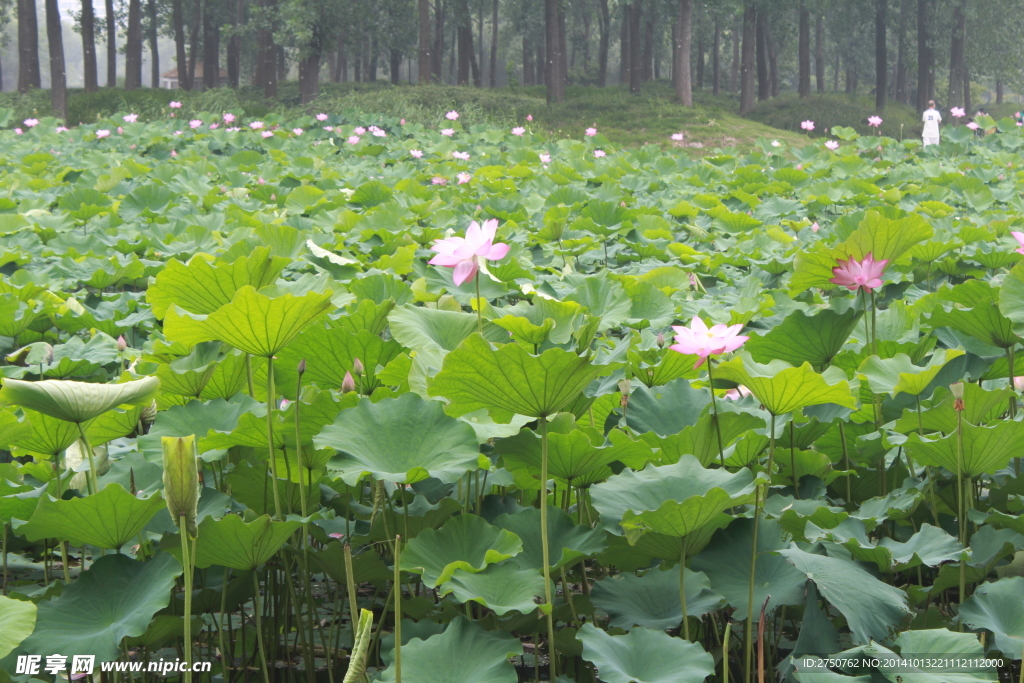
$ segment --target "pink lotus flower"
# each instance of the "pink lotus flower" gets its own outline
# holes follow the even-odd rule
[[[965,109],[960,107],[952,107],[950,110],[951,115],[956,118],[960,118],[965,116]]]
[[[35,127],[39,124],[38,120],[33,118],[29,118],[24,120],[24,125],[29,128]]]
[[[544,153],[540,153],[539,158],[542,164],[547,164],[551,163],[551,158],[550,154]]]
[[[1024,254],[1024,232],[1012,231],[1011,235],[1018,241],[1019,245],[1018,249],[1015,250],[1017,253]]]
[[[234,114],[230,113],[224,113],[222,118],[225,123],[230,123],[234,122],[236,118]]]
[[[454,135],[454,129],[448,128],[440,131],[440,135],[450,137]]]
[[[264,139],[272,137],[275,134],[271,131],[267,130],[263,131],[262,131],[261,135]]]
[[[830,150],[834,150],[838,149],[840,145],[838,141],[829,140],[824,143],[826,147]]]
[[[361,127],[356,127],[353,132],[357,135],[361,135],[365,134],[366,130],[365,128],[360,126]]]
[[[532,115],[527,115],[526,119],[528,122],[532,122],[533,120],[533,119]]]
[[[459,117],[459,113],[458,112],[453,110],[454,111],[450,111],[445,115],[448,120],[456,121]]]
[[[422,151],[417,149],[412,149],[414,150],[410,150],[410,155],[415,158],[419,159],[423,157],[423,153]]]
[[[592,137],[597,135],[597,129],[594,127],[588,127],[585,131],[585,136]]]
[[[182,131],[180,130],[178,130],[174,132],[173,135],[177,136],[182,135]]]
[[[55,130],[56,133],[67,132],[68,130],[69,129],[63,126],[57,126]]]
[[[170,154],[173,158],[174,157],[178,156],[176,151],[174,150],[172,150]]]
[[[189,122],[189,124],[190,128],[194,129],[198,128],[202,125],[202,121],[198,119],[194,119]]]
[[[669,348],[685,355],[696,355],[700,357],[694,368],[700,367],[711,356],[733,351],[741,347],[750,337],[739,335],[743,326],[739,324],[728,326],[721,324],[708,328],[699,316],[693,316],[690,327],[674,326],[676,344]]]
[[[452,153],[452,157],[457,159],[464,160],[470,160],[470,154],[466,152],[454,151]]]
[[[319,121],[325,121],[329,118],[327,114],[325,113],[318,113],[315,118]]]
[[[834,276],[829,282],[838,285],[843,286],[852,291],[862,290],[867,291],[873,290],[882,286],[881,278],[888,263],[888,260],[875,261],[870,252],[859,261],[851,257],[847,259],[839,259],[837,264],[832,270]]]
[[[965,125],[970,129],[973,130],[977,130],[980,128],[979,124],[973,121],[970,122]]]
[[[123,121],[130,123],[134,123],[137,121],[138,115],[133,113],[123,116]]]
[[[434,185],[446,185],[448,181],[446,178],[440,176],[436,176],[431,179],[431,183]]]
[[[1015,389],[1018,391],[1024,390],[1024,376],[1015,376],[1013,381]]]
[[[883,120],[877,116],[872,116],[868,118],[868,124],[874,127],[878,127],[882,124]]]
[[[514,127],[511,131],[512,134],[516,136],[523,136],[525,132],[525,128],[523,127]]]
[[[293,134],[297,136],[302,135],[304,131],[303,130],[302,128],[296,128],[292,129]]]
[[[249,124],[249,125],[252,130],[258,130],[264,128],[264,123],[260,121],[254,121]]]
[[[727,390],[724,397],[729,400],[738,400],[744,397],[751,395],[751,391],[746,387],[740,384],[737,388]]]
[[[462,172],[457,175],[457,183],[459,185],[468,183],[471,179],[472,175],[467,172]]]
[[[814,122],[810,120],[806,120],[801,122],[801,127],[803,130],[812,131],[814,130],[815,126]]]
[[[595,158],[601,158],[606,156],[606,152],[602,150],[595,150],[593,154]]]
[[[671,135],[671,139],[675,141],[681,141],[685,138],[683,133],[675,133]]]
[[[404,126],[406,122],[404,118],[400,119],[400,125]]]
[[[182,103],[178,101],[172,101],[168,104],[169,108],[176,109],[177,109],[182,107]]]
[[[497,219],[489,219],[480,226],[476,221],[472,222],[466,232],[466,238],[454,236],[436,241],[432,249],[438,254],[430,260],[430,264],[454,268],[453,281],[458,286],[473,280],[480,266],[487,261],[496,261],[505,257],[509,250],[509,245],[501,243],[493,244],[498,223]]]
[[[95,134],[97,138],[101,139],[110,136],[110,131],[106,129],[101,129],[97,130]]]
[[[118,126],[117,131],[118,134],[123,134],[123,128],[120,126]]]
[[[355,145],[359,143],[361,139],[358,135],[352,135],[347,138],[347,143],[351,145]]]
[[[23,134],[23,130],[20,128],[15,128],[14,131],[17,135],[21,135]]]
[[[216,122],[214,122],[209,125],[209,129],[211,130],[215,130],[220,127],[219,126],[220,124]]]
[[[812,231],[814,233],[818,232],[820,228],[819,224],[815,221],[810,227]]]
[[[387,137],[386,132],[379,128],[375,127],[371,127],[370,131],[373,136],[378,137]]]
[[[332,126],[323,126],[324,131],[333,132],[333,130],[334,130]]]

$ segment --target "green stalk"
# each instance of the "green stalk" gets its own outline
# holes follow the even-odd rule
[[[480,291],[480,275],[479,272],[475,275],[474,279],[476,294],[475,306],[477,314],[478,330],[481,336],[483,336],[482,313],[482,307]]]
[[[283,520],[281,503],[278,488],[278,481],[273,434],[273,412],[275,391],[273,365],[273,357],[269,356],[267,360],[267,391],[266,404],[267,412],[266,416],[267,424],[268,451],[269,463],[272,476],[272,486],[275,509],[275,515],[278,520]]]
[[[98,482],[95,465],[93,450],[89,442],[81,423],[76,423],[77,425],[81,440],[85,448],[89,463],[89,473],[87,479],[88,489],[88,493],[92,495],[98,492]]]
[[[247,353],[245,355],[245,360],[247,383],[248,392],[251,398],[255,398],[251,355]]]
[[[708,371],[709,389],[711,393],[713,413],[712,419],[715,425],[721,464],[723,470],[725,467],[724,446],[721,433],[719,417],[713,383],[712,368],[713,362],[709,357],[707,367]]]
[[[688,620],[688,612],[685,589],[685,577],[686,561],[688,540],[686,536],[680,537],[680,552],[679,593],[681,602],[682,614],[682,626],[683,636],[688,642],[690,639],[690,632]]]
[[[1009,382],[1009,387],[1012,393],[1009,402],[1009,410],[1011,419],[1015,418],[1017,411],[1017,396],[1015,382],[1015,362],[1015,349],[1013,344],[1007,349]],[[1015,478],[1020,478],[1021,474],[1021,456],[1014,459]],[[1022,671],[1024,671],[1024,664],[1022,664]]]
[[[839,423],[839,430],[842,446],[844,462],[844,469],[849,472],[851,468],[845,432],[845,423],[841,420]],[[848,505],[852,500],[852,486],[849,473],[844,479],[846,479],[846,501]]]
[[[300,370],[297,380],[294,419],[294,426],[296,442],[296,455],[299,479],[300,501],[301,513],[303,518],[308,517],[305,479],[306,473],[303,460],[303,455],[301,443],[300,422],[300,415],[302,380],[303,373],[305,369],[305,358],[300,364]],[[304,528],[303,539],[303,550],[307,545],[306,533]]]
[[[732,622],[728,621],[725,627],[722,645],[722,679],[723,683],[729,683],[729,655],[731,632]]]
[[[750,568],[750,576],[748,590],[748,613],[745,628],[745,683],[751,683],[753,675],[753,630],[754,608],[754,589],[757,555],[757,544],[761,512],[766,495],[762,495],[763,484],[759,484],[755,492],[755,509]],[[770,426],[770,445],[769,458],[767,470],[770,484],[770,478],[774,463],[776,440],[775,436],[776,416],[772,412]]]
[[[876,294],[872,289],[871,294],[871,324],[872,328],[871,337],[871,346],[873,354],[877,354],[877,319],[876,315],[877,313]]]
[[[962,423],[962,410],[957,410],[957,491],[959,538],[961,545],[966,547],[966,512],[964,503],[963,472],[962,462],[963,454]],[[966,563],[962,552],[959,567],[959,599],[961,607],[966,597]],[[963,631],[962,619],[959,625],[959,631]]]
[[[557,664],[554,634],[553,609],[553,601],[551,585],[548,539],[547,485],[549,460],[547,415],[540,417],[542,459],[541,464],[541,479],[540,500],[543,574],[545,591],[545,598],[546,614],[549,641],[548,645],[549,655],[549,678],[554,681],[557,677]]]
[[[937,500],[934,488],[933,474],[930,469],[926,465],[925,473],[928,478],[928,487],[933,519],[935,526],[941,528],[939,522],[938,515]],[[920,395],[915,396],[919,435],[922,439],[924,436],[923,422],[922,415],[922,410],[920,400]]]
[[[264,683],[270,683],[269,670],[266,657],[266,651],[263,640],[262,615],[261,616],[262,607],[260,597],[260,587],[257,572],[253,570],[254,597],[253,595],[254,607],[254,614],[256,622],[256,626],[257,646],[260,654],[262,671]]]
[[[193,571],[188,545],[187,520],[185,515],[180,515],[178,527],[181,540],[182,560],[184,575],[184,643],[185,658],[187,663],[187,670],[184,674],[184,683],[191,683],[192,677],[192,648],[191,625],[192,589]]]
[[[400,561],[401,555],[401,535],[395,537],[394,546],[394,574],[395,596],[395,657],[394,661],[395,667],[395,683],[402,683],[402,661],[401,657],[402,637],[402,595]]]
[[[68,564],[69,563],[68,554],[68,541],[60,541],[60,548],[62,559],[62,566],[65,584],[69,584],[71,583]]]
[[[791,419],[790,426],[790,438],[791,442],[790,449],[792,475],[794,491],[794,497],[797,501],[800,499],[799,490],[799,482],[797,474],[795,455],[795,423]]]
[[[228,590],[229,569],[226,566],[223,570],[223,584],[221,594],[221,599],[218,622],[218,633],[219,647],[221,652],[222,674],[222,680],[227,683],[231,680],[229,670],[232,658],[227,650],[224,629],[225,622],[226,602]]]
[[[353,625],[357,622],[359,613],[357,592],[354,579],[351,547],[347,542],[344,546],[344,558],[346,574],[346,585],[349,603],[350,615],[350,620]]]

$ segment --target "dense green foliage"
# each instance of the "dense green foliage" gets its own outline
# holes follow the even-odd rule
[[[754,151],[719,150],[701,160],[653,146],[618,150],[582,123],[568,140],[462,122],[455,113],[436,128],[387,116],[241,119],[174,108],[151,122],[124,115],[64,131],[51,119],[0,133],[0,449],[0,522],[4,523],[5,597],[0,599],[0,671],[14,672],[19,655],[85,654],[142,661],[179,656],[214,664],[192,680],[242,680],[246,671],[284,680],[370,680],[443,683],[532,680],[693,683],[706,680],[992,681],[1021,675],[1024,426],[1014,379],[1024,321],[1024,271],[1012,232],[1021,227],[1024,135],[1012,120],[981,120],[984,137],[958,126],[936,148],[830,125],[835,151],[818,139],[799,147],[763,139]],[[475,278],[455,283],[461,269],[429,264],[436,241],[469,235],[492,220],[498,232]],[[708,358],[670,348],[673,329],[694,319],[743,327],[746,344]],[[830,282],[842,261],[879,260],[879,282],[855,293]],[[968,669],[945,660],[910,668],[856,658],[892,654],[1003,658]],[[821,674],[822,657],[849,659]]]

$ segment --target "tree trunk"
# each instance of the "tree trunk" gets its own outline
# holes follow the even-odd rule
[[[767,30],[767,13],[763,11],[757,13],[756,37],[757,96],[759,101],[767,100],[770,96],[771,91],[770,86],[768,64]]]
[[[299,81],[300,99],[303,104],[313,101],[319,95],[319,77],[321,57],[321,51],[318,46],[311,53],[299,61]]]
[[[3,90],[3,77],[2,60],[0,60],[0,92],[4,91]]]
[[[642,20],[642,0],[634,0],[630,13],[630,34],[629,38],[630,46],[630,77],[629,84],[631,93],[639,94],[643,76],[641,59],[642,55],[642,48],[640,34],[640,28]]]
[[[87,92],[94,92],[98,90],[98,74],[95,39],[95,18],[92,0],[81,0],[81,28],[83,51],[84,87]]]
[[[815,73],[816,89],[818,93],[825,93],[826,66],[824,55],[824,22],[823,17],[820,13],[816,16],[815,39]]]
[[[442,82],[445,25],[444,18],[444,4],[443,0],[435,0],[435,12],[434,33],[433,50],[431,62],[431,67],[432,75],[435,81]]]
[[[678,11],[675,29],[675,48],[673,52],[673,84],[678,102],[686,107],[693,107],[691,80],[691,67],[690,63],[692,34],[692,0],[678,0]]]
[[[499,7],[498,0],[493,0],[492,5],[492,30],[490,50],[489,73],[489,84],[491,88],[497,88],[497,77],[498,71],[497,67],[498,55],[498,45]]]
[[[536,47],[536,56],[534,62],[535,69],[534,82],[535,85],[546,85],[547,65],[545,51],[545,41],[540,41]]]
[[[963,0],[954,5],[950,49],[949,87],[946,107],[964,106],[963,90],[964,78],[964,59],[966,20]]]
[[[875,23],[875,51],[876,85],[875,107],[877,112],[882,112],[886,104],[888,67],[887,62],[887,0],[876,0]]]
[[[743,32],[743,14],[737,14],[735,18],[734,24],[731,36],[732,48],[732,60],[730,68],[731,72],[730,79],[730,92],[735,93],[739,93],[739,78],[741,57],[740,56],[741,37]]]
[[[45,0],[45,8],[51,82],[50,86],[51,104],[55,116],[66,123],[68,114],[67,107],[67,94],[64,51],[63,47],[60,11],[57,0]]]
[[[630,44],[631,6],[624,3],[621,7],[620,48],[620,76],[619,83],[628,85],[630,81],[631,64],[630,63]]]
[[[226,66],[228,74],[228,80],[231,87],[236,89],[240,87],[241,60],[241,36],[237,33],[244,23],[244,0],[233,0],[229,5],[229,12],[232,17],[231,24],[234,30],[228,40],[226,56]]]
[[[720,63],[720,43],[721,35],[719,18],[716,14],[714,21],[714,35],[712,45],[713,54],[712,59],[712,79],[713,95],[719,95],[720,91],[721,76]]]
[[[780,82],[776,47],[769,20],[766,15],[764,22],[765,40],[769,71],[770,97],[776,97],[779,95],[780,87]]]
[[[430,83],[432,59],[430,4],[430,0],[418,0],[418,39],[417,62],[417,83],[424,85]]]
[[[142,52],[143,46],[141,21],[142,15],[141,0],[129,0],[127,36],[126,36],[125,69],[125,90],[134,90],[142,86]]]
[[[219,83],[220,64],[219,59],[220,49],[220,36],[219,23],[217,19],[213,0],[207,0],[204,4],[203,29],[203,54],[204,70],[203,75],[204,89],[208,90],[218,87]],[[319,54],[316,61],[319,66]]]
[[[558,0],[544,0],[545,34],[545,58],[546,62],[545,79],[547,100],[549,104],[563,102],[565,97],[565,79],[562,71],[564,60],[560,30],[559,4]]]
[[[609,51],[610,33],[610,13],[608,0],[600,0],[600,31],[598,57],[598,87],[605,87],[607,83],[607,75]]]
[[[522,74],[521,85],[525,87],[533,85],[534,76],[533,53],[533,49],[525,32],[524,32],[521,43],[522,49]]]
[[[116,40],[117,32],[114,5],[114,0],[105,0],[106,45],[107,51],[107,88],[115,88],[117,84],[116,70],[117,60],[117,47]]]
[[[194,16],[189,38],[188,71],[188,80],[194,89],[201,87],[201,84],[196,82],[195,72],[198,59],[199,39],[201,24],[201,18],[203,13],[201,8],[202,2],[197,0],[194,9]]]
[[[931,51],[929,45],[928,23],[929,19],[929,0],[918,0],[918,27],[918,79],[917,110],[924,111],[927,107],[927,101],[932,98],[930,75]]]
[[[457,28],[457,42],[458,56],[457,76],[456,85],[468,85],[470,74],[470,58],[472,35],[471,31],[467,31],[464,19]],[[465,17],[464,8],[461,8],[459,13]]]
[[[470,52],[470,64],[474,87],[478,88],[482,87],[482,75],[480,65],[478,61],[476,49],[475,49],[471,23],[466,26],[467,38],[469,42]]]
[[[338,40],[336,56],[332,78],[333,82],[338,83],[347,82],[347,55],[344,31],[339,36]]]
[[[968,64],[965,59],[962,71],[963,71],[963,83],[964,103],[965,111],[969,112],[974,110],[973,105],[970,86],[970,72]],[[965,35],[965,41],[966,39],[966,33]]]
[[[1003,104],[1004,92],[1004,86],[1003,81],[1000,79],[996,81],[995,89],[996,93],[996,104]]]
[[[176,69],[178,77],[178,87],[186,91],[191,90],[191,82],[189,78],[189,71],[187,63],[186,41],[182,5],[182,0],[172,0],[172,21],[174,33],[176,57]]]
[[[155,0],[147,0],[147,10],[149,18],[148,39],[150,55],[151,55],[151,88],[159,88],[160,84],[160,64],[158,42],[158,29],[159,27],[157,9]]]
[[[558,12],[558,33],[559,49],[558,76],[561,81],[561,87],[564,95],[564,90],[568,84],[568,61],[567,38],[566,23],[564,10],[559,1]]]
[[[742,52],[740,73],[740,114],[745,116],[754,106],[755,97],[756,41],[757,10],[755,5],[749,1],[744,10],[743,19]]]
[[[703,25],[702,19],[703,13],[698,6],[696,23],[697,43],[697,47],[696,54],[697,58],[696,71],[696,87],[700,90],[704,89],[705,71],[705,49]]]
[[[39,56],[37,15],[35,0],[18,0],[17,10],[18,16],[18,41],[19,69],[18,92],[24,93],[33,88],[37,89],[41,87],[41,78]]]
[[[909,19],[910,0],[900,0],[900,16],[897,37],[897,52],[895,74],[894,98],[897,102],[906,103],[908,99],[907,74],[907,27]]]
[[[376,82],[377,77],[378,59],[378,40],[375,33],[369,41],[369,47],[370,49],[365,62],[365,70],[368,82]],[[280,80],[285,80],[283,75]]]
[[[810,57],[810,14],[803,0],[801,0],[799,8],[798,53],[798,95],[802,98],[810,97],[811,92]]]
[[[649,9],[649,15],[646,20],[645,24],[641,74],[643,82],[651,82],[653,75],[654,47],[654,24],[653,7]]]
[[[257,38],[258,48],[255,85],[263,88],[264,98],[269,99],[276,97],[277,91],[277,55],[270,26],[264,25],[257,30]],[[260,6],[266,14],[272,13],[276,7],[276,0],[260,0]]]

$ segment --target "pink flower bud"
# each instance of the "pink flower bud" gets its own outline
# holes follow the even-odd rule
[[[361,376],[365,373],[365,368],[363,364],[357,356],[353,361],[353,371],[356,376]]]
[[[123,335],[120,335],[117,340],[117,347],[118,351],[123,353],[127,348],[127,343]]]
[[[341,389],[342,393],[347,393],[355,391],[356,387],[355,382],[350,372],[346,372],[342,384]]]

